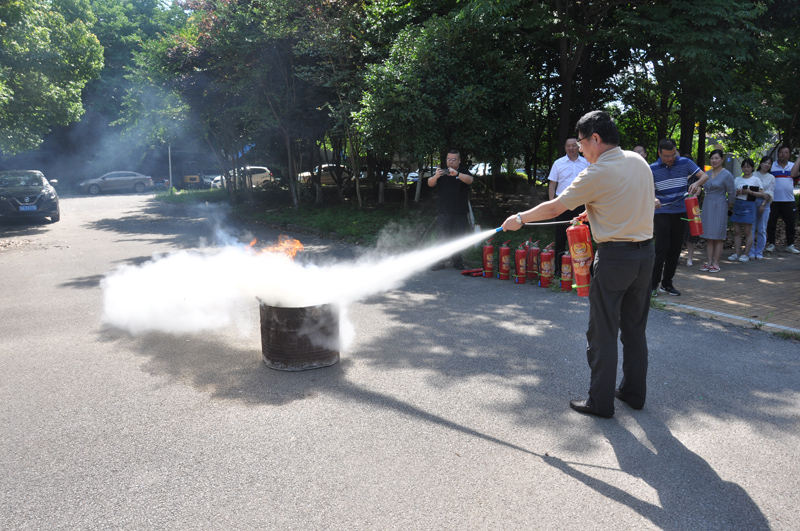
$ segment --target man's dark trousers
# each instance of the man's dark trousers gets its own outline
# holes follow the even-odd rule
[[[445,213],[439,212],[437,215],[437,238],[439,242],[452,241],[467,234],[469,227],[468,213]],[[454,265],[463,265],[463,260],[462,255],[459,250],[450,257]]]
[[[793,201],[787,202],[772,202],[770,206],[770,214],[767,226],[767,242],[774,245],[776,242],[776,232],[778,220],[783,219],[786,230],[786,245],[793,245],[795,237],[795,227],[796,205]]]
[[[659,282],[664,287],[673,287],[673,280],[677,267],[683,243],[683,237],[686,223],[685,219],[686,213],[673,213],[669,214],[654,214],[655,260],[652,272],[652,282],[651,289],[657,289]]]
[[[623,344],[623,377],[619,388],[626,396],[630,405],[638,408],[644,405],[646,397],[646,380],[648,364],[648,350],[646,336],[646,329],[650,306],[651,278],[655,256],[653,244],[636,247],[605,247],[601,243],[594,259],[594,274],[591,281],[589,298],[590,308],[589,326],[587,332],[587,357],[591,372],[591,379],[588,405],[601,416],[612,416],[614,412],[614,401],[618,359],[617,339],[618,333]]]

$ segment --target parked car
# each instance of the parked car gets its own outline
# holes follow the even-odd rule
[[[77,186],[79,192],[96,195],[102,192],[132,192],[141,193],[147,190],[154,190],[154,184],[152,178],[136,172],[128,171],[113,171],[105,174],[97,178],[79,182]]]
[[[492,174],[492,167],[490,163],[480,163],[475,165],[470,168],[470,173],[474,176],[478,176],[483,177]],[[506,173],[507,171],[506,166],[501,166],[500,173]]]
[[[48,181],[40,171],[34,170],[13,170],[0,172],[0,218],[42,218],[49,217],[52,223],[60,221],[60,207],[58,194],[53,186],[57,184],[57,180]]]
[[[202,187],[207,189],[212,187],[212,184],[215,178],[220,177],[221,175],[218,170],[212,170],[214,169],[206,170],[208,169],[203,169],[200,176],[203,182]]]
[[[218,189],[221,188],[225,187],[225,179],[226,178],[221,175],[214,177],[211,183],[210,188]]]
[[[341,165],[338,166],[333,164],[323,164],[325,165],[315,167],[313,172],[303,172],[298,175],[298,179],[305,184],[311,184],[312,173],[315,175],[321,172],[320,179],[321,184],[336,184],[333,176],[334,176],[338,169],[340,169],[343,176],[344,181],[348,180],[352,177],[352,173],[349,167]]]

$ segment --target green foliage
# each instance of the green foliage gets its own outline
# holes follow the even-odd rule
[[[37,147],[53,125],[65,124],[78,119],[83,112],[81,93],[87,82],[97,76],[102,66],[102,49],[96,38],[90,31],[94,19],[85,2],[74,0],[17,0],[0,4],[0,154],[7,156]]]

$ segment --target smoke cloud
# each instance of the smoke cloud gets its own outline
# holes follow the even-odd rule
[[[372,295],[398,288],[408,278],[461,249],[490,237],[495,231],[490,230],[447,243],[398,255],[376,251],[355,260],[323,265],[295,260],[279,252],[258,252],[246,245],[227,245],[217,248],[157,255],[150,261],[138,266],[128,265],[120,267],[106,276],[101,283],[104,294],[104,322],[135,334],[159,331],[177,335],[197,333],[231,326],[236,310],[260,301],[271,306],[300,307],[335,304],[343,310],[340,317],[343,339],[352,338],[352,328],[346,318],[346,305]]]

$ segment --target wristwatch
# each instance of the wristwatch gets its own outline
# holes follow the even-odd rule
[[[516,216],[516,220],[520,226],[524,225],[522,218],[520,213],[517,213]]]

